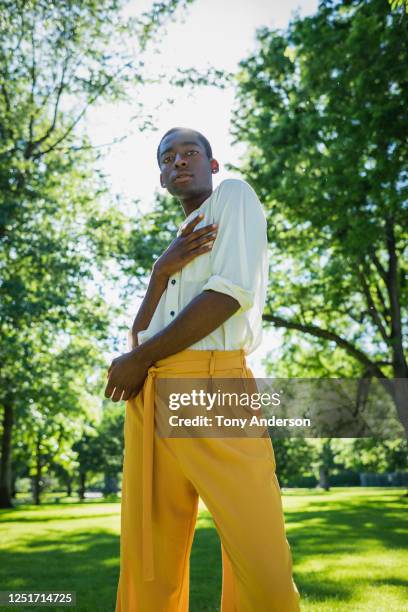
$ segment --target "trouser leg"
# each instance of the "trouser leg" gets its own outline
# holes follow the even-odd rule
[[[143,415],[142,393],[126,405],[124,470],[122,488],[121,521],[121,570],[118,588],[116,612],[188,612],[189,572],[189,559],[197,513],[198,497],[196,490],[185,476],[165,440],[155,436],[154,447],[152,516],[154,567],[154,581],[143,581],[142,546],[142,453]]]
[[[223,545],[224,569],[225,584],[223,585],[222,612],[297,612],[299,608],[299,595],[292,578],[292,563],[290,547],[286,538],[280,489],[275,472],[275,462],[270,440],[265,438],[225,438],[221,439],[200,439],[188,440],[189,445],[184,445],[187,474],[212,514]]]

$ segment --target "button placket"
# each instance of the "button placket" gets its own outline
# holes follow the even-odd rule
[[[178,281],[179,276],[179,272],[174,278],[170,278],[167,290],[166,309],[166,313],[167,324],[173,320],[176,315],[178,310],[179,296],[180,283]]]

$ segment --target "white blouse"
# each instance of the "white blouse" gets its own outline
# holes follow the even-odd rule
[[[143,343],[171,323],[184,307],[203,291],[212,290],[230,295],[240,303],[240,309],[220,326],[189,348],[196,350],[232,350],[243,349],[247,355],[255,350],[261,342],[262,330],[262,313],[265,305],[268,275],[268,267],[266,221],[263,209],[255,192],[245,181],[234,179],[227,179],[222,182],[204,202],[185,219],[178,231],[178,236],[183,227],[199,213],[205,214],[195,229],[214,223],[218,224],[218,233],[211,250],[197,257],[169,279],[168,285],[159,302],[148,328],[138,333],[138,344]]]

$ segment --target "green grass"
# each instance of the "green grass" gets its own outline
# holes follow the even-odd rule
[[[408,498],[398,489],[356,489],[335,489],[328,492],[298,490],[283,492],[286,526],[294,563],[294,576],[302,597],[302,612],[406,612],[408,608]],[[21,505],[14,510],[0,510],[0,590],[75,590],[77,594],[76,612],[109,612],[114,610],[119,558],[119,503],[96,501],[81,503],[62,503],[39,506]],[[199,514],[191,561],[191,612],[216,612],[219,608],[221,574],[219,541],[209,514],[203,507]],[[45,610],[39,607],[26,607],[25,610]],[[6,612],[12,608],[0,606],[0,610]]]

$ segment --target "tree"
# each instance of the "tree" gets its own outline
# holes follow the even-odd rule
[[[334,454],[332,446],[332,440],[328,438],[329,439],[323,439],[315,440],[315,450],[317,451],[316,466],[318,471],[319,481],[319,486],[327,491],[330,489],[330,472],[334,466]]]
[[[95,166],[97,155],[80,127],[88,109],[102,99],[113,101],[125,98],[131,85],[139,85],[143,82],[141,54],[166,19],[183,3],[175,0],[154,3],[150,11],[137,19],[125,19],[122,10],[126,3],[119,0],[54,1],[34,0],[13,2],[6,0],[0,7],[0,246],[1,295],[0,318],[2,342],[0,356],[2,364],[0,406],[3,415],[1,428],[0,507],[11,506],[12,456],[13,429],[17,419],[23,419],[31,392],[30,384],[35,375],[34,363],[39,337],[46,347],[64,347],[71,333],[102,342],[107,335],[108,315],[103,293],[96,280],[95,273],[104,273],[108,259],[121,255],[121,243],[126,241],[123,218],[103,196],[106,188]],[[92,280],[94,291],[89,296],[89,284]],[[131,46],[138,42],[136,55]],[[96,365],[89,360],[88,369]]]
[[[408,13],[408,0],[388,0],[393,10],[394,9],[401,9],[407,13]]]
[[[343,461],[346,467],[359,471],[388,472],[404,471],[408,469],[408,444],[407,440],[384,440],[380,441],[372,438],[364,438],[366,439],[344,440],[340,445],[338,440],[334,442],[334,451],[339,460]]]
[[[94,381],[89,379],[90,370],[94,367],[103,365],[103,360],[93,339],[79,338],[79,330],[72,330],[69,344],[57,352],[53,335],[48,346],[43,335],[36,345],[37,349],[31,360],[31,372],[26,372],[24,382],[28,387],[23,402],[16,401],[15,414],[19,427],[14,430],[13,444],[21,453],[24,448],[24,459],[33,483],[34,503],[40,504],[44,477],[57,469],[65,475],[65,482],[69,485],[76,462],[72,446],[74,442],[80,438],[87,422],[96,416],[100,402],[98,395],[101,385],[98,379]]]
[[[307,440],[296,438],[273,438],[273,446],[276,464],[276,471],[279,482],[281,486],[285,486],[289,483],[291,479],[301,476],[308,472],[308,467],[311,466],[314,456],[314,450]]]
[[[96,449],[100,457],[99,470],[104,472],[104,495],[118,492],[118,475],[122,468],[124,440],[124,415],[123,406],[112,404],[105,402],[102,419],[97,429],[98,435],[95,439],[93,445],[96,452]]]
[[[79,497],[82,501],[85,498],[87,475],[99,471],[99,455],[95,451],[95,445],[94,443],[97,438],[97,434],[96,429],[89,426],[83,436],[73,445],[73,449],[77,454],[77,458],[79,465]]]
[[[309,336],[317,350],[342,352],[356,364],[361,378],[400,379],[392,391],[399,418],[408,433],[408,369],[406,355],[406,336],[408,317],[407,261],[406,257],[408,217],[407,205],[408,181],[408,127],[404,117],[408,101],[408,22],[392,12],[386,0],[327,0],[320,2],[317,14],[311,17],[294,19],[285,33],[263,29],[258,32],[259,50],[242,62],[238,82],[238,105],[234,114],[233,129],[236,139],[248,143],[248,153],[240,169],[258,192],[268,211],[272,270],[265,320],[277,327],[295,331],[305,347]]]
[[[180,204],[175,198],[156,194],[152,211],[144,215],[139,215],[135,220],[131,235],[126,243],[123,254],[122,269],[129,279],[128,292],[133,293],[137,289],[145,286],[154,262],[169,245],[176,236],[177,230],[185,217]]]

